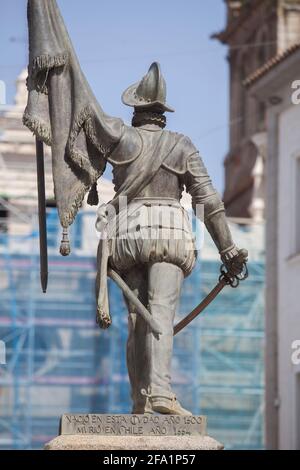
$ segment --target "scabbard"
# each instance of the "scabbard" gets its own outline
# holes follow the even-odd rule
[[[44,293],[46,293],[47,289],[48,279],[48,259],[47,236],[46,208],[45,180],[44,159],[44,146],[43,142],[36,138],[36,150],[37,172],[38,201],[39,229],[40,257],[40,272],[41,286]]]
[[[160,326],[156,322],[150,314],[146,308],[128,286],[118,273],[116,273],[113,269],[109,268],[108,271],[108,275],[121,289],[129,301],[133,303],[137,310],[137,311],[143,318],[150,327],[153,333],[157,334],[161,334]]]

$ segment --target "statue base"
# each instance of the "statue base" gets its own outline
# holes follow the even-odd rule
[[[206,417],[202,416],[144,415],[102,415],[98,414],[78,415],[66,414],[61,417],[60,428],[60,435],[45,445],[45,450],[100,450],[104,451],[111,450],[223,450],[223,445],[206,435]]]
[[[75,450],[86,450],[108,451],[122,450],[124,451],[151,450],[222,450],[224,446],[212,438],[207,436],[166,436],[162,437],[152,436],[97,436],[89,435],[85,436],[75,435],[61,435],[51,441],[45,445],[45,450],[66,450],[70,451]]]

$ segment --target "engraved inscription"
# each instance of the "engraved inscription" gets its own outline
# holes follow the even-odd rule
[[[153,436],[182,436],[205,435],[206,429],[206,418],[202,416],[140,415],[117,415],[79,414],[67,414],[62,416],[61,421],[61,434],[70,435],[74,434],[87,435],[103,435],[118,436],[122,435],[135,436],[140,436],[144,435]]]

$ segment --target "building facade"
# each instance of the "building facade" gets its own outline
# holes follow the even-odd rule
[[[300,121],[299,80],[300,42],[274,58],[253,74],[248,77],[245,84],[249,93],[256,99],[264,102],[267,108],[267,128],[264,145],[267,149],[266,180],[266,288],[266,392],[267,412],[266,416],[267,444],[268,448],[293,449],[300,449],[300,316],[299,297],[300,263],[300,142],[299,125]]]
[[[260,220],[264,219],[265,203],[265,170],[266,150],[262,144],[263,137],[266,127],[266,109],[264,100],[260,101],[254,98],[244,84],[245,79],[275,56],[282,53],[300,40],[300,0],[226,0],[227,8],[227,24],[223,31],[212,36],[228,46],[228,59],[230,75],[230,148],[225,160],[225,185],[224,200],[228,216]]]

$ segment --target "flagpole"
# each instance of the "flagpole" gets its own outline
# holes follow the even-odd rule
[[[40,257],[40,275],[41,285],[43,293],[46,293],[47,289],[48,281],[48,260],[47,237],[46,207],[45,182],[44,159],[44,147],[43,142],[36,138],[36,150],[37,172],[38,200],[39,228]]]

